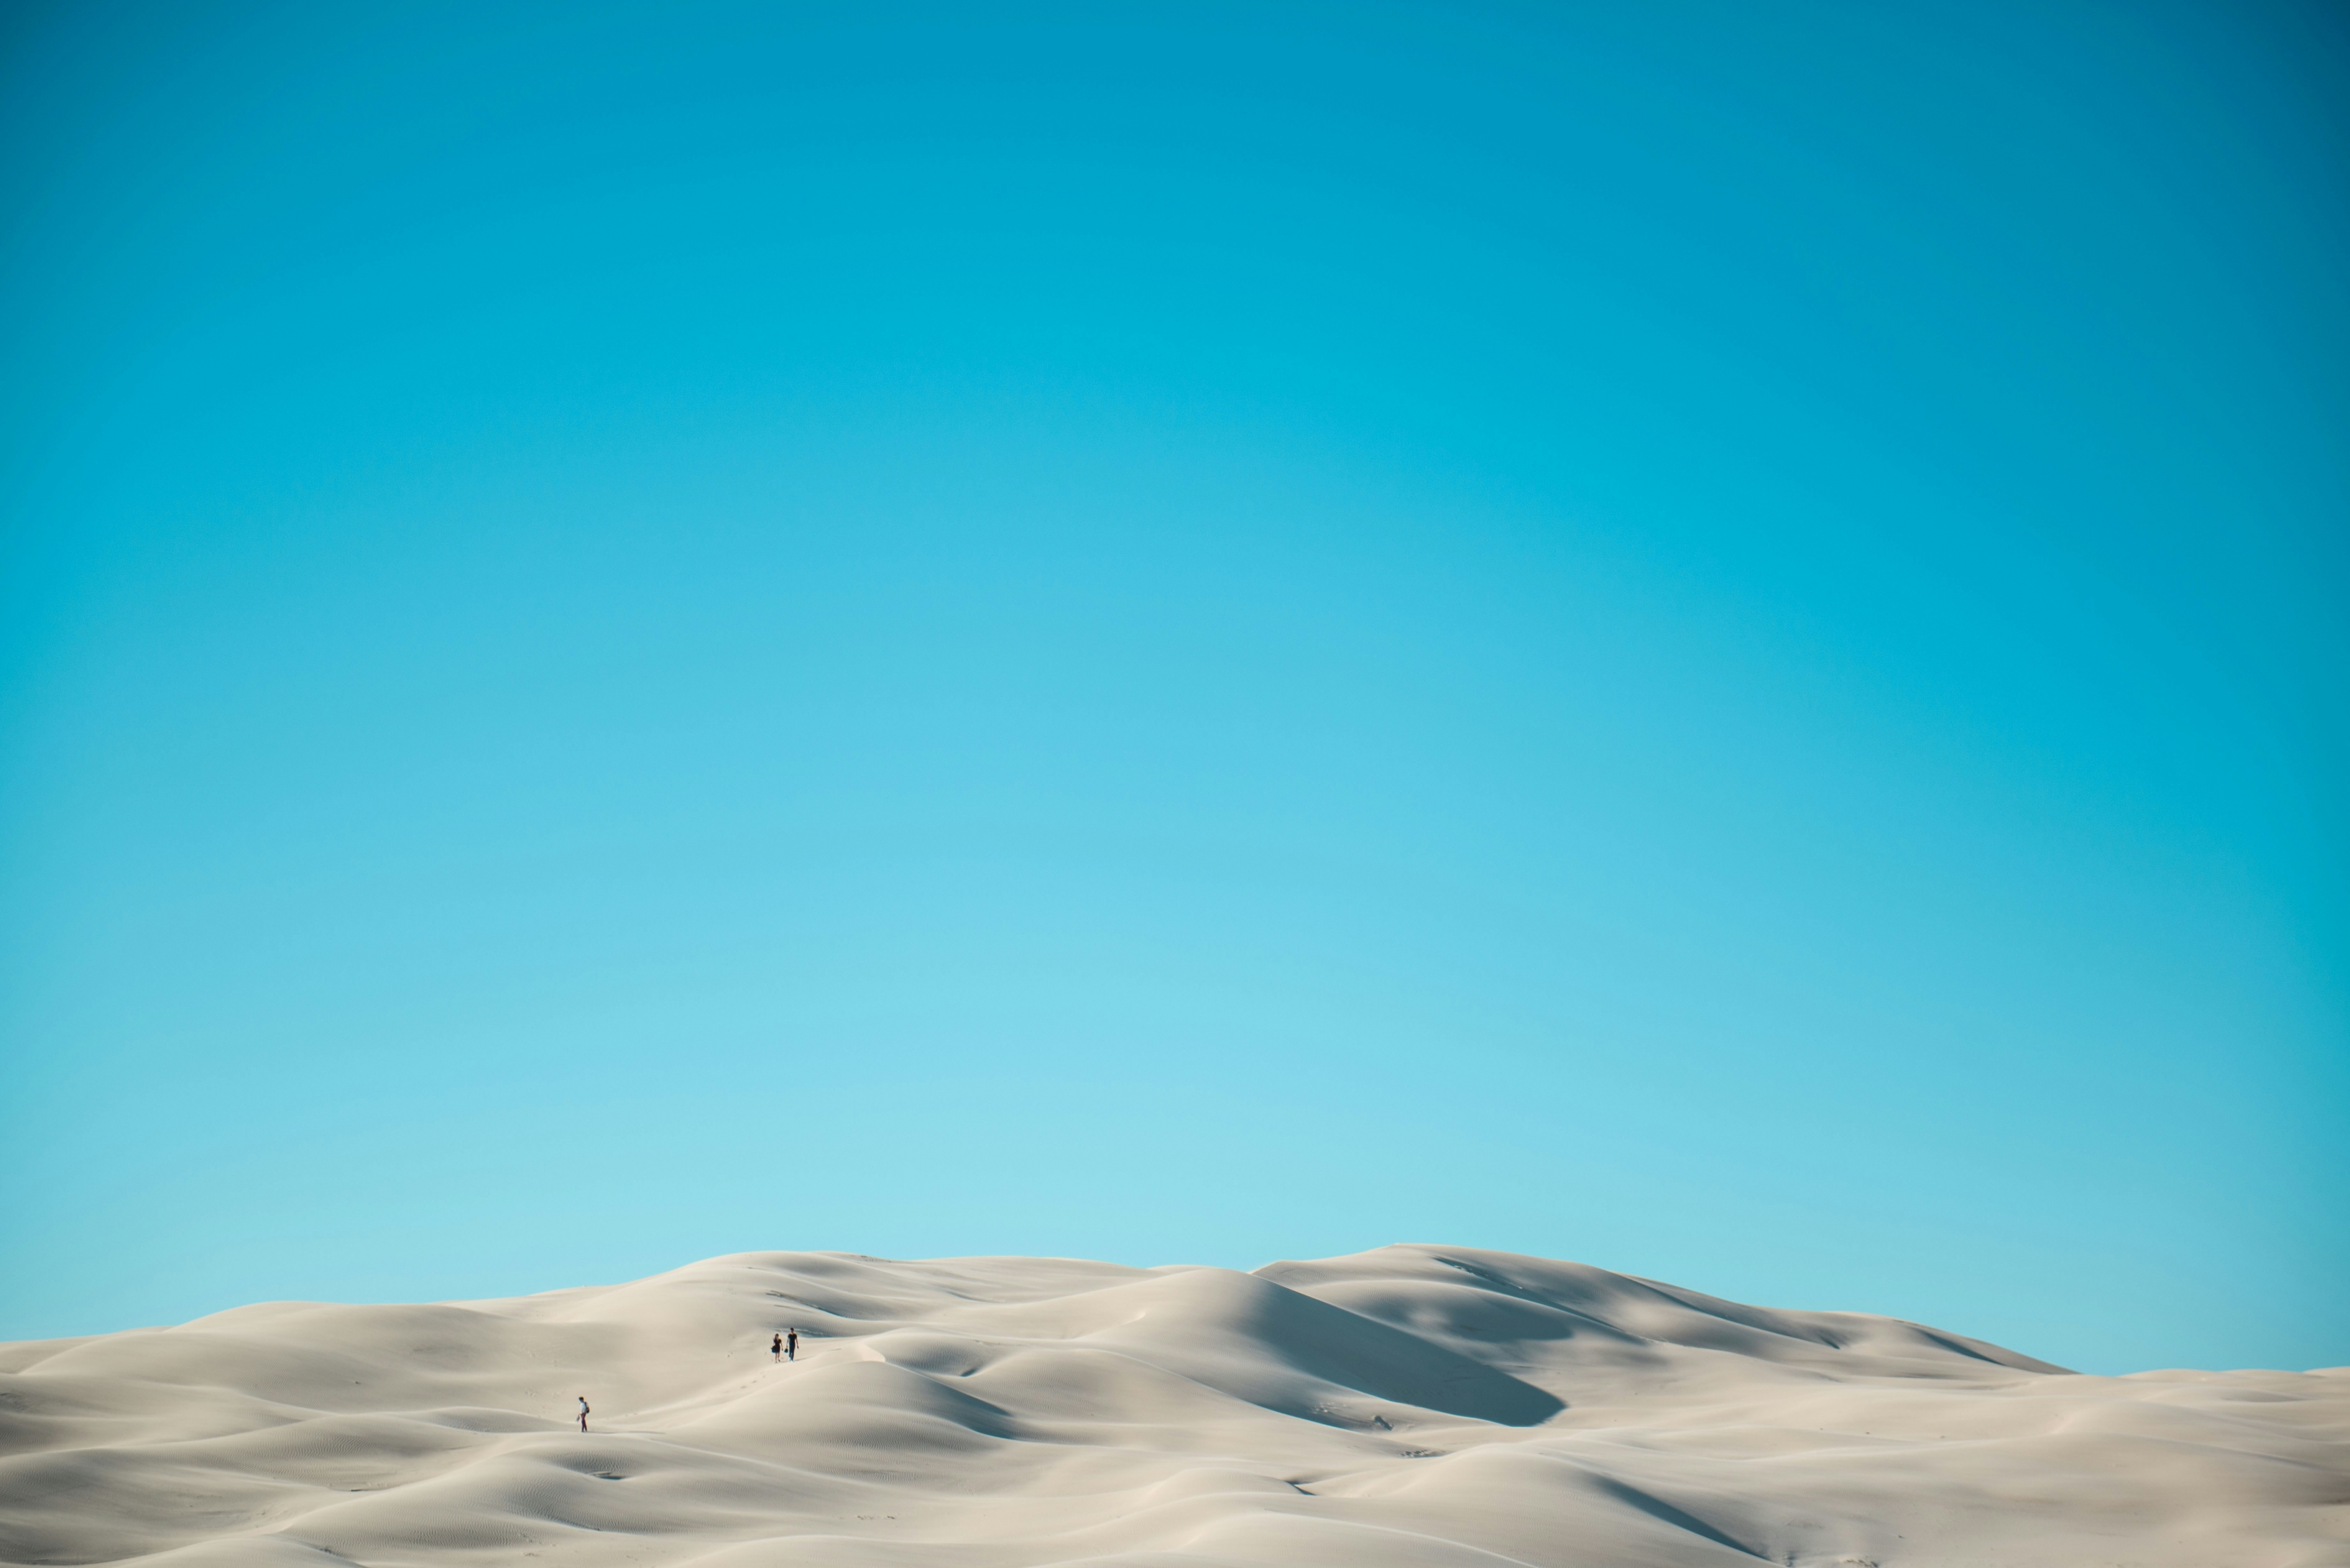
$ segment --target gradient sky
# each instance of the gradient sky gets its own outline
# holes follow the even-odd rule
[[[0,587],[1,1336],[110,1331],[273,1297],[432,1300],[619,1280],[738,1249],[1045,1253],[1239,1265],[1429,1240],[1564,1256],[1773,1305],[1894,1312],[2086,1368],[2350,1363],[2350,727],[2344,417],[2350,410],[2350,27],[2337,7],[2278,0],[1066,5],[145,5],[15,6],[6,51],[5,585]]]

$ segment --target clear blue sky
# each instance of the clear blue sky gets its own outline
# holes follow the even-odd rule
[[[1052,1253],[1243,1266],[1416,1239],[1561,1255],[1772,1304],[1899,1313],[2090,1368],[2350,1363],[2350,851],[2345,850],[2350,23],[2291,0],[1348,5],[143,5],[15,7],[6,52],[5,584],[0,584],[1,1336],[107,1331],[266,1298],[445,1299],[627,1278],[733,1249]]]

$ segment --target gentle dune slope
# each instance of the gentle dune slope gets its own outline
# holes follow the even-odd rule
[[[704,1568],[1251,1564],[1441,1565],[2174,1564],[2186,1568],[2350,1563],[2350,1370],[2081,1376],[1988,1344],[1874,1315],[1760,1310],[1572,1263],[1447,1247],[1402,1246],[1253,1272],[1004,1258],[904,1263],[838,1254],[755,1253],[712,1260],[639,1282],[503,1301],[421,1306],[254,1305],[171,1328],[0,1348],[0,1558],[12,1564],[130,1562],[287,1568],[440,1563],[704,1564]],[[806,1335],[798,1365],[774,1365],[767,1335],[789,1324]],[[596,1412],[585,1436],[566,1418],[583,1392]]]

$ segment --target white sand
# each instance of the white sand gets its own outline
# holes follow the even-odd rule
[[[444,1305],[257,1304],[169,1328],[0,1348],[0,1555],[9,1563],[144,1563],[286,1568],[440,1563],[975,1565],[1447,1564],[2174,1564],[2186,1568],[2350,1563],[2350,1370],[2076,1376],[1983,1343],[1879,1316],[1755,1309],[1576,1264],[1457,1248],[1407,1246],[1244,1272],[1014,1258],[901,1263],[840,1254],[754,1253],[713,1260],[628,1285]],[[797,1366],[771,1363],[768,1334],[793,1324],[806,1336]],[[587,1436],[567,1419],[583,1392],[595,1408]]]

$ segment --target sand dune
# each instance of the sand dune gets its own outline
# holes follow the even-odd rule
[[[1873,1315],[1762,1310],[1569,1262],[1417,1244],[1249,1272],[1007,1257],[904,1263],[835,1253],[743,1253],[620,1286],[444,1305],[256,1304],[168,1329],[0,1346],[0,1559],[10,1564],[117,1563],[297,1568],[466,1563],[1001,1568],[1032,1564],[1194,1568],[1221,1564],[1460,1565],[2077,1564],[2214,1568],[2350,1563],[2350,1370],[2081,1376],[1968,1337]],[[797,1364],[774,1364],[767,1336],[789,1324],[806,1336]],[[567,1418],[583,1393],[596,1412],[584,1436]]]

